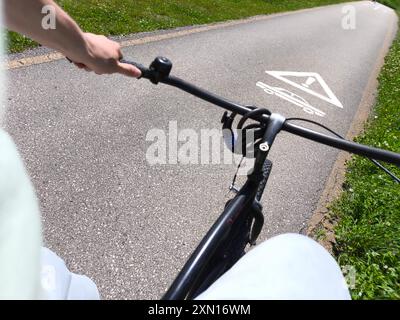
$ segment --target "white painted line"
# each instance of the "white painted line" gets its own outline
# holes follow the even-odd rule
[[[301,72],[279,71],[266,71],[266,73],[284,82],[321,99],[338,107],[343,108],[342,104],[331,90],[323,79],[318,73],[310,72]],[[319,84],[327,95],[323,95],[310,89],[309,86],[315,86],[315,84]],[[288,79],[287,77],[295,77],[299,80],[300,84]]]
[[[257,86],[264,90],[264,92],[269,93],[267,94],[275,95],[293,104],[302,108],[304,112],[308,113],[309,114],[314,114],[323,118],[326,114],[320,110],[312,106],[303,98],[285,89],[277,87],[270,86],[260,81],[255,84]]]

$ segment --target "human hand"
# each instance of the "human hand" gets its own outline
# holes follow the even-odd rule
[[[75,52],[68,53],[68,58],[72,60],[77,67],[89,71],[94,71],[97,75],[106,74],[119,73],[128,76],[137,78],[141,76],[140,70],[129,64],[121,63],[119,59],[123,58],[120,45],[116,42],[109,39],[104,36],[90,33],[84,33],[83,35],[85,43],[85,47],[83,51],[76,50]]]

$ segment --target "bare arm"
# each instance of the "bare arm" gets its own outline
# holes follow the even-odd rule
[[[136,68],[130,65],[118,62],[122,56],[120,45],[116,42],[110,40],[105,37],[88,33],[84,33],[73,19],[65,12],[52,0],[5,0],[4,5],[6,25],[9,29],[25,35],[42,44],[58,51],[73,60],[78,67],[101,74],[120,73],[129,76],[136,77],[140,76],[140,71]],[[49,28],[43,28],[42,21],[46,14],[42,14],[42,8],[47,5],[51,6],[51,10],[55,12],[55,29]]]

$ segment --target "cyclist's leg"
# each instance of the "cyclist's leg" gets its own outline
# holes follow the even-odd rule
[[[49,250],[41,247],[41,225],[39,207],[35,192],[16,147],[11,138],[6,132],[0,129],[0,285],[0,299],[95,299],[99,297],[97,289],[93,282],[86,277],[71,273],[60,258]]]
[[[214,283],[210,288],[200,295],[196,299],[217,299],[221,300],[236,299],[350,299],[349,292],[339,266],[331,255],[320,245],[312,239],[296,234],[285,234],[270,239],[254,248],[242,258],[225,274]]]
[[[35,193],[17,149],[10,136],[0,128],[0,299],[34,299],[38,297],[39,289],[41,232],[39,208]]]

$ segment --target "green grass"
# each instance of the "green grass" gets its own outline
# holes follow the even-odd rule
[[[108,35],[125,35],[138,32],[172,28],[181,26],[194,25],[241,18],[257,15],[274,13],[343,2],[344,0],[242,0],[140,0],[135,1],[129,0],[59,0],[58,3],[77,21],[84,31]],[[9,35],[9,52],[19,52],[25,49],[37,46],[36,42],[12,32]]]
[[[356,268],[356,281],[355,288],[351,291],[353,299],[400,299],[400,184],[395,183],[392,179],[367,160],[359,157],[355,157],[349,164],[344,187],[345,190],[341,197],[332,207],[333,212],[340,219],[335,229],[337,244],[334,248],[340,265],[350,265]],[[391,150],[400,153],[400,34],[398,34],[387,57],[379,78],[379,89],[377,102],[363,135],[356,139],[358,142]],[[388,167],[400,178],[400,169],[394,166]],[[400,9],[400,1],[390,1],[395,5]]]
[[[379,1],[379,2],[394,9],[399,9],[400,7],[400,0],[383,0]]]

